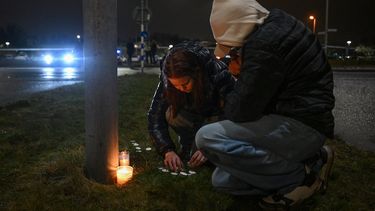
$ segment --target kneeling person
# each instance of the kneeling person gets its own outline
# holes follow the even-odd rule
[[[208,49],[201,46],[196,42],[189,41],[181,43],[173,47],[167,54],[161,66],[162,71],[159,84],[156,89],[148,114],[148,128],[151,139],[159,152],[163,156],[165,166],[173,171],[177,171],[183,169],[183,163],[186,162],[192,167],[196,167],[202,165],[207,160],[200,150],[197,150],[194,143],[196,133],[201,126],[215,118],[220,118],[223,112],[222,109],[224,99],[227,93],[233,88],[234,80],[230,73],[227,70],[227,66],[209,53]],[[180,147],[176,147],[169,133],[169,126],[175,131],[179,138]],[[176,151],[180,148],[180,152]]]

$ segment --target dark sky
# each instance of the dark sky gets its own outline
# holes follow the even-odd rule
[[[64,34],[67,36],[74,36],[82,31],[82,8],[81,4],[82,0],[1,0],[0,5],[0,26],[4,26],[9,23],[20,25],[27,33],[40,37],[57,34]],[[212,0],[149,0],[149,7],[152,12],[151,20],[149,24],[149,30],[151,34],[155,32],[176,34],[189,38],[197,38],[203,40],[213,40],[209,24],[209,17]],[[372,14],[375,7],[374,0],[330,0],[329,23],[330,28],[337,28],[337,32],[330,33],[330,44],[345,45],[346,40],[353,40],[352,45],[356,45],[361,42],[371,43],[375,44],[375,19]],[[307,23],[308,15],[313,14],[317,17],[317,31],[324,31],[325,7],[325,0],[259,0],[259,2],[268,9],[275,8],[279,8],[286,11],[302,21]],[[133,19],[132,14],[136,6],[140,6],[140,0],[118,0],[118,30],[120,39],[125,40],[138,34],[140,27]]]

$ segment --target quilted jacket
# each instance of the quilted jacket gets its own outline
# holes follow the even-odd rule
[[[235,122],[243,122],[254,121],[267,114],[278,114],[290,117],[300,121],[329,137],[333,137],[334,120],[332,112],[334,106],[333,83],[333,75],[323,50],[316,36],[301,22],[281,10],[273,9],[262,25],[258,26],[248,37],[241,50],[242,56],[242,65],[240,75],[232,92],[228,94],[225,106],[225,113],[227,118]]]

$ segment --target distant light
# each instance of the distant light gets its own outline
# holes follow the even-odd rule
[[[169,45],[168,47],[169,49],[173,48],[173,45]]]
[[[5,45],[8,46],[10,45],[10,42],[5,42]]]
[[[45,63],[49,65],[50,63],[51,65],[54,59],[52,55],[48,54],[44,56],[43,59]]]
[[[64,62],[68,64],[71,64],[74,60],[74,55],[70,53],[66,53],[63,57]]]
[[[134,44],[134,48],[138,48],[138,45],[136,44]]]
[[[76,38],[79,39],[82,37],[78,34],[77,36],[76,34]]]
[[[347,42],[348,46],[349,45],[352,43],[349,39]]]
[[[117,54],[121,54],[121,50],[119,49],[117,49],[116,52]]]
[[[311,15],[312,16],[309,16],[310,21],[311,20],[314,20],[315,18],[315,17]]]

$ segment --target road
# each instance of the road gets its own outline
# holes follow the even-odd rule
[[[81,70],[77,68],[39,68],[41,67],[35,68],[12,68],[6,67],[8,68],[0,68],[0,105],[15,101],[24,97],[30,94],[37,92],[45,91],[63,86],[75,84],[83,81],[83,74]]]
[[[59,87],[83,82],[84,78],[84,72],[79,68],[49,68],[51,67],[43,68],[39,67],[21,68],[0,67],[0,106],[23,98],[33,93],[54,89]],[[135,74],[141,72],[140,68],[132,69],[124,67],[118,67],[118,76],[129,74]],[[154,67],[152,68],[144,68],[144,73],[159,74],[160,70]]]
[[[335,122],[335,134],[342,138],[344,141],[361,149],[375,151],[375,72],[361,72],[357,70],[354,72],[334,72],[334,79],[335,85],[334,92],[336,99],[336,105],[334,110]],[[83,73],[80,69],[74,68],[0,68],[0,106],[13,101],[26,97],[32,93],[48,90],[64,86],[83,82]],[[118,68],[118,75],[131,74],[139,73],[140,69]],[[145,68],[144,73],[159,74],[159,68]]]
[[[336,103],[334,111],[335,121],[335,133],[347,143],[355,146],[361,149],[372,151],[375,151],[375,71],[373,72],[334,72],[334,79],[335,85],[334,92],[336,99]]]

